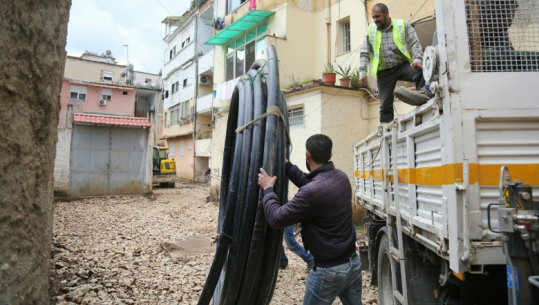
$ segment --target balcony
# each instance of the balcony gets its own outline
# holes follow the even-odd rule
[[[206,74],[206,75],[211,73],[213,67],[214,59],[214,50],[212,49],[201,57],[200,57],[198,62],[199,66],[199,75]]]
[[[196,140],[195,145],[195,156],[198,157],[211,157],[211,144],[212,138],[207,138],[209,139],[204,139]]]
[[[175,56],[166,63],[163,68],[163,78],[169,77],[169,74],[186,63],[189,60],[194,57],[195,53],[195,46],[194,41],[185,47],[178,52]]]
[[[208,94],[197,99],[197,101],[196,108],[197,106],[196,112],[199,114],[211,114],[212,102],[212,94]]]

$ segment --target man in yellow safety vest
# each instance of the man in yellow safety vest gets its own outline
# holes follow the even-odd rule
[[[426,87],[422,72],[422,65],[423,51],[415,31],[409,23],[401,19],[393,19],[389,17],[389,9],[385,4],[379,3],[372,7],[372,16],[374,23],[370,25],[361,49],[360,56],[359,81],[360,85],[365,86],[367,81],[368,64],[371,63],[371,74],[376,77],[381,102],[380,111],[380,123],[384,127],[394,119],[393,103],[394,99],[394,93],[397,81],[408,81],[416,83],[417,92],[411,100],[404,100],[408,103],[417,106],[425,103],[434,96]]]

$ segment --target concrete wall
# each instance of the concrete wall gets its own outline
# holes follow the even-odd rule
[[[53,173],[57,135],[58,115],[60,108],[59,97],[66,54],[65,50],[69,12],[71,1],[67,0],[49,1],[29,0],[25,1],[13,1],[1,0],[0,5],[2,9],[0,44],[2,75],[0,87],[0,122],[4,122],[0,131],[0,194],[0,294],[0,304],[49,304],[50,243],[52,239]]]
[[[186,135],[188,136],[176,137],[171,139],[167,139],[167,145],[169,148],[169,156],[176,161],[176,171],[178,176],[182,178],[189,179],[194,179],[194,153],[195,151],[194,146],[194,142],[191,149],[188,149],[188,141],[193,141],[192,135]],[[184,156],[180,156],[180,141],[184,141]],[[174,146],[174,156],[171,155],[171,146]]]
[[[56,145],[56,156],[54,166],[54,190],[60,194],[58,195],[67,195],[69,184],[70,162],[70,155],[72,135],[72,128],[67,128],[63,130],[58,130],[58,139]]]
[[[126,67],[124,66],[110,64],[82,59],[78,57],[67,56],[66,59],[65,66],[64,77],[79,80],[93,82],[100,82],[102,75],[102,71],[108,71],[113,72],[113,82],[121,82],[120,71]]]
[[[327,89],[322,95],[322,100],[327,102],[322,105],[321,133],[325,134],[331,138],[333,143],[333,156],[332,160],[337,168],[341,170],[347,174],[353,189],[354,178],[353,155],[352,146],[369,134],[368,105],[368,100],[365,94],[357,91],[353,91],[332,89]]]

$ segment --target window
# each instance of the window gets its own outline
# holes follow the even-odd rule
[[[180,156],[184,156],[184,140],[181,140],[179,144],[179,154]]]
[[[169,126],[173,126],[178,124],[179,120],[179,108],[180,107],[176,106],[170,109],[170,121]]]
[[[186,37],[188,38],[186,39],[182,42],[182,48],[183,48],[189,44],[190,42],[190,37]]]
[[[127,91],[123,91],[122,93],[125,97],[126,95],[127,97],[128,93]]]
[[[188,80],[186,77],[183,81],[183,87],[186,87],[188,84]]]
[[[176,53],[176,46],[174,46],[170,51],[170,59],[173,59],[175,57]]]
[[[169,156],[175,156],[175,143],[174,141],[170,141],[169,146]]]
[[[225,76],[227,81],[244,75],[250,68],[256,59],[263,59],[265,56],[265,34],[266,36],[268,25],[266,20],[265,22],[254,28],[242,36],[227,45],[226,65]]]
[[[248,0],[230,0],[229,3],[228,13],[230,13],[240,6],[242,4]]]
[[[150,83],[153,81],[149,78],[145,78],[145,83]]]
[[[164,116],[163,128],[166,128],[168,126],[167,123],[167,117],[168,113],[165,113]]]
[[[113,72],[109,71],[102,71],[102,79],[108,81],[112,81],[113,79]]]
[[[87,87],[77,86],[71,86],[70,89],[70,98],[72,99],[76,99],[85,101],[86,100],[87,92]]]
[[[179,91],[179,83],[178,81],[172,84],[172,94],[173,94]]]
[[[301,108],[297,108],[288,110],[289,126],[289,127],[296,126],[303,126],[304,124],[304,110],[302,106]]]
[[[181,118],[186,119],[184,118],[188,118],[190,114],[189,111],[189,101],[185,101],[185,102],[180,103],[181,113]]]
[[[188,150],[192,150],[193,146],[193,141],[194,140],[190,139],[188,141]]]
[[[102,99],[110,102],[112,99],[112,89],[102,89]]]
[[[165,98],[168,98],[169,96],[169,92],[167,89],[165,92]]]
[[[351,42],[350,25],[350,21],[348,18],[347,20],[339,22],[340,23],[340,27],[341,43],[341,53],[345,53],[350,51],[351,49]]]

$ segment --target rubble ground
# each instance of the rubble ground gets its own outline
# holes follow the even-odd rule
[[[51,303],[62,304],[196,304],[212,262],[215,246],[210,243],[216,233],[218,209],[216,204],[208,202],[209,189],[206,185],[178,183],[174,189],[154,189],[153,197],[104,197],[54,203],[54,233],[51,248]],[[302,304],[307,275],[305,262],[287,250],[289,261],[288,267],[280,271],[272,304]],[[364,273],[363,280],[363,304],[377,304],[377,289],[369,285],[370,277]]]

